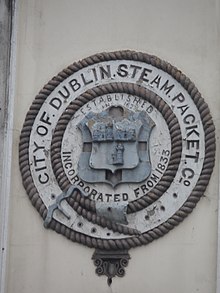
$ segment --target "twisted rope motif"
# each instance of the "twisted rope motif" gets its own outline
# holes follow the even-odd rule
[[[198,109],[202,120],[205,137],[205,157],[200,177],[196,185],[191,194],[181,208],[168,220],[157,227],[141,235],[128,238],[115,240],[97,239],[72,230],[61,224],[55,220],[51,221],[50,227],[58,233],[61,233],[71,240],[92,247],[108,250],[127,249],[145,244],[145,245],[162,236],[179,224],[193,209],[203,194],[209,181],[214,166],[215,154],[215,130],[209,110],[208,106],[204,101],[194,84],[183,74],[179,70],[168,63],[154,56],[138,52],[128,51],[118,51],[120,52],[103,53],[94,55],[81,61],[74,63],[62,71],[45,86],[36,97],[27,114],[20,137],[19,150],[19,163],[24,187],[33,205],[45,220],[47,210],[39,195],[32,178],[29,163],[29,145],[31,130],[35,119],[42,105],[50,93],[63,81],[72,74],[85,67],[91,65],[104,61],[117,60],[131,60],[144,62],[164,71],[174,78],[184,87],[191,97]],[[84,204],[89,206],[89,202]]]
[[[126,93],[140,97],[146,100],[158,109],[166,121],[170,132],[172,149],[171,150],[171,155],[168,166],[159,183],[148,193],[140,198],[133,201],[128,204],[128,213],[136,212],[148,206],[158,199],[169,187],[172,182],[178,168],[180,162],[182,147],[180,128],[177,118],[167,104],[158,96],[154,93],[137,85],[126,83],[113,83],[102,86],[98,86],[86,92],[76,99],[72,101],[60,118],[55,129],[51,143],[51,160],[54,173],[59,185],[62,190],[68,189],[71,184],[65,173],[61,160],[62,139],[67,125],[77,110],[87,102],[99,96],[111,93]],[[84,197],[79,196],[74,198],[77,203],[78,201],[78,208],[83,207],[95,213],[95,203],[94,201]],[[75,201],[72,207],[76,210],[76,205]]]

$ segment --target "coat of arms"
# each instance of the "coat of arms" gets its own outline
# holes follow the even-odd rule
[[[131,182],[140,182],[146,179],[149,175],[151,171],[151,167],[149,151],[149,139],[151,131],[155,124],[152,120],[144,111],[135,113],[135,112],[127,110],[121,107],[112,107],[98,114],[91,112],[80,122],[78,126],[82,133],[83,143],[88,146],[84,148],[79,160],[78,167],[79,176],[85,181],[94,183],[101,182],[105,182],[115,186],[120,183]],[[91,152],[87,151],[91,148]]]

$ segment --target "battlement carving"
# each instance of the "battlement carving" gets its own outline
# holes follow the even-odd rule
[[[136,131],[135,129],[128,120],[125,119],[119,122],[111,123],[98,122],[94,123],[94,124],[92,128],[92,138],[93,142],[98,142],[119,141],[136,141]]]

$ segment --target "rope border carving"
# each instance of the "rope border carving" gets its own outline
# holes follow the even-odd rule
[[[136,212],[146,207],[151,204],[161,196],[169,187],[175,175],[179,165],[181,156],[182,146],[180,128],[178,121],[175,115],[166,103],[158,96],[152,92],[137,85],[126,83],[114,83],[103,86],[98,86],[86,92],[78,98],[71,102],[64,113],[61,116],[54,131],[51,146],[51,160],[55,176],[59,185],[62,190],[68,189],[71,184],[66,176],[61,160],[61,149],[64,132],[68,123],[76,111],[87,102],[99,96],[110,93],[117,93],[117,92],[135,95],[144,99],[157,108],[163,116],[168,126],[170,132],[172,147],[170,161],[165,173],[157,185],[147,194],[136,200],[129,203],[127,212],[130,213]],[[95,203],[91,200],[75,196],[75,201],[79,200],[80,206],[81,206],[95,213]]]
[[[188,92],[198,109],[202,120],[205,136],[205,157],[203,166],[200,177],[196,185],[191,194],[183,205],[172,217],[162,224],[155,228],[147,232],[140,235],[136,235],[135,231],[130,231],[128,227],[126,231],[122,231],[122,227],[112,227],[122,233],[135,236],[124,239],[113,240],[99,239],[88,236],[77,232],[70,229],[53,219],[50,224],[50,228],[54,229],[57,233],[61,233],[71,240],[91,247],[108,250],[128,249],[136,246],[145,245],[162,236],[179,224],[193,209],[203,194],[209,181],[214,166],[215,154],[215,130],[209,110],[207,105],[194,85],[188,78],[177,69],[168,63],[154,56],[142,53],[131,51],[117,51],[119,52],[103,53],[94,55],[71,65],[61,72],[45,85],[36,97],[27,114],[20,137],[19,152],[19,163],[22,176],[23,184],[30,199],[33,205],[44,219],[46,218],[47,210],[40,197],[32,179],[29,163],[29,141],[32,127],[37,114],[47,97],[61,82],[74,73],[87,66],[95,64],[99,62],[113,60],[129,60],[145,62],[165,71],[178,81]],[[81,203],[80,194],[73,193],[71,203],[75,210],[81,211],[83,216],[84,210],[80,207]],[[82,206],[91,208],[93,205],[85,201]],[[93,219],[94,213],[90,212],[88,219]],[[144,207],[136,205],[135,211]],[[134,212],[133,208],[130,207],[129,212]]]

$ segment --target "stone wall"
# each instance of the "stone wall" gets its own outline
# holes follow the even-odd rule
[[[219,140],[219,112],[220,108],[219,92],[220,88],[219,81],[220,71],[219,56],[220,33],[219,26],[219,1],[193,0],[180,1],[176,0],[161,1],[127,0],[116,1],[86,0],[78,1],[62,0],[19,0],[17,4],[17,35],[15,84],[14,105],[13,147],[9,217],[8,232],[9,230],[7,266],[5,282],[5,293],[40,293],[80,292],[84,293],[103,292],[117,292],[184,293],[189,292],[212,293],[216,290],[217,244],[218,192],[219,171],[217,163],[205,194],[191,215],[181,224],[165,236],[146,246],[130,250],[131,259],[124,278],[114,278],[111,288],[107,285],[105,277],[97,277],[91,258],[93,250],[72,242],[52,231],[44,229],[42,220],[31,204],[22,185],[18,162],[18,151],[19,137],[26,114],[34,98],[39,91],[53,76],[73,62],[99,52],[129,49],[153,54],[169,62],[185,73],[196,85],[208,104],[216,127],[217,147]],[[219,159],[219,150],[217,149],[216,163]],[[3,100],[4,105],[8,104]]]

